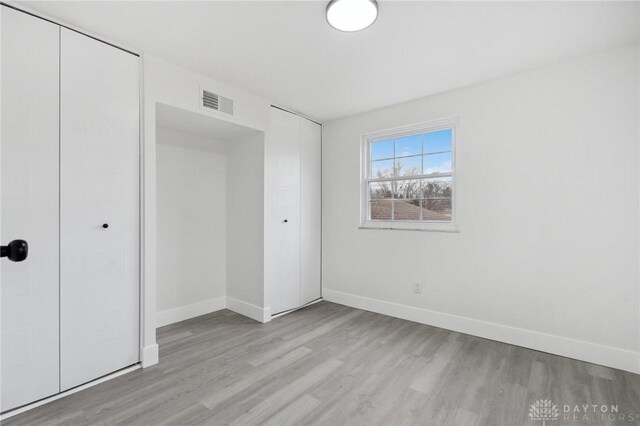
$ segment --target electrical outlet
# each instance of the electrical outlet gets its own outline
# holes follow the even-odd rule
[[[414,293],[421,294],[422,292],[422,287],[421,283],[416,281],[415,283],[414,281]]]

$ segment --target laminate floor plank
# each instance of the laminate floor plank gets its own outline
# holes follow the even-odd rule
[[[160,348],[160,364],[141,370],[137,370],[5,420],[2,425],[237,425],[340,425],[488,425],[531,425],[528,415],[530,405],[541,399],[549,399],[560,406],[580,404],[617,405],[618,412],[640,417],[640,376],[630,373],[330,303],[320,302],[262,324],[227,310],[223,310],[157,329],[157,338]],[[587,424],[566,419],[562,417],[546,424],[561,425]],[[590,416],[589,425],[612,424],[608,419]]]

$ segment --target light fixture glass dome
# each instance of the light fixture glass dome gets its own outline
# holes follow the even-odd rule
[[[349,32],[360,31],[372,25],[378,17],[378,6],[376,0],[331,0],[327,6],[326,11],[326,18],[328,23],[334,28],[341,31]]]

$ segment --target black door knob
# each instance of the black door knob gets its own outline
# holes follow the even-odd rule
[[[288,223],[288,219],[284,219],[283,221],[284,223]]]
[[[17,262],[23,261],[27,258],[28,254],[28,243],[23,240],[13,240],[6,246],[0,246],[0,257],[7,257],[10,261]]]
[[[101,226],[106,229],[107,228],[110,226],[106,223],[105,223]]]

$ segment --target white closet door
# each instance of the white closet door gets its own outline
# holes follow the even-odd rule
[[[321,154],[321,126],[309,120],[301,118],[300,156],[301,160],[301,240],[300,244],[301,262],[300,280],[301,294],[300,304],[303,305],[321,297]]]
[[[275,314],[284,311],[300,306],[300,144],[300,117],[275,108],[271,108],[271,125],[269,139],[269,150],[273,167],[273,185],[272,190],[273,198],[270,219],[272,223],[268,224],[272,237],[271,254],[272,266],[271,289],[271,312]]]
[[[124,51],[63,28],[61,34],[61,117],[60,122],[61,198],[61,389],[65,390],[135,363],[139,360],[139,81],[138,58]]]
[[[6,7],[2,7],[2,86],[1,181],[1,242],[4,246],[14,239],[25,239],[29,245],[29,254],[26,260],[13,263],[3,257],[1,261],[1,320],[2,364],[1,411],[5,411],[57,393],[59,389],[58,303],[59,295],[58,231],[59,227],[58,180],[58,66],[59,26]]]

